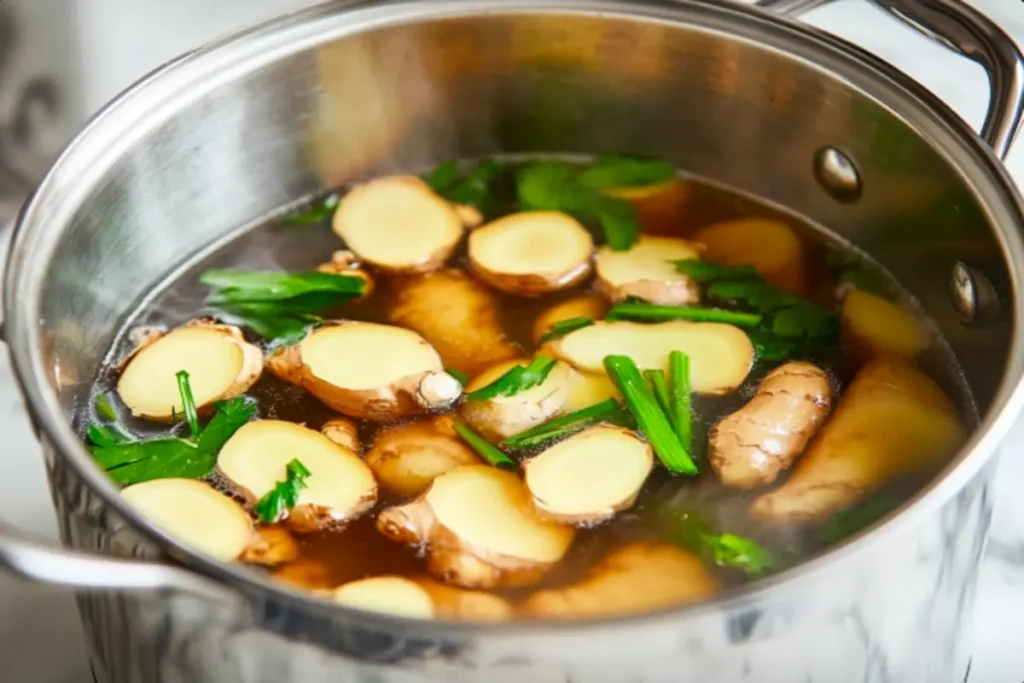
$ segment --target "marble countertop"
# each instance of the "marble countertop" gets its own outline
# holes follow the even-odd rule
[[[311,4],[310,0],[179,0],[171,4],[151,0],[78,0],[82,38],[84,83],[88,107],[95,109],[150,68],[210,38],[280,12]],[[1020,634],[1024,632],[1024,503],[1017,482],[1024,481],[1024,453],[1014,447],[1024,440],[1024,419],[1008,438],[996,487],[997,505],[986,560],[981,569],[976,621],[975,652],[970,679],[972,683],[1010,683],[1024,680],[1024,650],[1020,646]],[[80,683],[90,678],[77,612],[69,592],[16,582],[0,574],[0,681],[42,680],[51,683]],[[988,100],[987,82],[981,68],[944,50],[860,0],[844,0],[804,16],[808,22],[842,36],[902,68],[947,101],[959,114],[978,127]],[[34,534],[55,539],[55,525],[41,459],[5,358],[0,363],[0,425],[5,436],[4,456],[0,462],[0,519]],[[972,0],[977,5],[1024,44],[1024,4],[1016,0]],[[1024,140],[1006,161],[1018,182],[1024,182]]]

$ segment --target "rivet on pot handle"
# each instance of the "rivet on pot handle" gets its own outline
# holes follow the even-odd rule
[[[979,64],[986,70],[990,83],[992,95],[980,135],[1000,158],[1005,158],[1021,125],[1024,114],[1024,55],[1011,37],[990,19],[961,0],[870,0],[875,4],[893,14],[925,35]],[[758,0],[755,4],[760,8],[786,14],[794,14],[827,4],[832,0]]]

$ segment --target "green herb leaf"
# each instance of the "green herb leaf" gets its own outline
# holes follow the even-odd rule
[[[787,360],[798,355],[804,346],[800,341],[789,338],[781,338],[771,333],[760,330],[748,331],[748,335],[755,348],[758,360],[772,362]]]
[[[613,398],[556,418],[504,440],[500,445],[517,450],[531,448],[564,437],[590,426],[602,423],[607,423],[633,429],[636,425],[631,413]]]
[[[747,313],[726,310],[687,306],[665,306],[646,303],[619,303],[612,306],[605,319],[612,321],[619,320],[629,320],[647,322],[655,321],[680,320],[727,323],[741,327],[755,327],[761,323],[763,317],[759,314]]]
[[[497,160],[489,159],[481,162],[465,173],[457,161],[451,161],[441,164],[424,178],[433,191],[453,203],[473,206],[479,210],[484,210],[491,197],[494,183],[500,178],[505,167]]]
[[[284,516],[285,512],[294,508],[297,504],[301,489],[307,488],[306,478],[310,476],[310,472],[298,459],[293,459],[285,467],[285,479],[277,482],[273,488],[256,503],[255,510],[258,517],[263,524],[274,524]]]
[[[90,424],[87,429],[88,436],[89,440],[94,446],[103,447],[113,446],[130,442],[133,438],[116,425],[106,425]]]
[[[518,468],[517,463],[491,443],[462,423],[456,423],[454,429],[464,441],[480,455],[482,459],[493,466],[512,471]]]
[[[645,186],[667,181],[675,176],[675,168],[664,159],[617,155],[606,155],[598,158],[580,173],[579,182],[585,187],[596,190],[614,188]]]
[[[337,193],[332,193],[322,201],[302,211],[290,214],[284,217],[285,222],[297,224],[319,224],[331,218],[339,205],[341,201],[341,195]]]
[[[674,417],[671,408],[670,394],[664,370],[647,370],[643,372],[644,378],[648,381],[661,409],[675,428]]]
[[[857,506],[834,514],[821,529],[820,535],[823,541],[830,544],[836,543],[870,526],[892,511],[898,504],[898,500],[888,494],[883,493],[874,496]]]
[[[762,280],[760,273],[751,265],[735,266],[724,266],[711,261],[699,260],[681,260],[672,262],[679,273],[687,276],[700,283],[709,283],[721,280]]]
[[[560,338],[580,329],[590,326],[594,324],[594,320],[588,317],[580,316],[556,322],[548,328],[548,331],[540,338],[539,342],[542,345]]]
[[[638,240],[639,228],[634,209],[628,201],[604,195],[597,191],[580,184],[578,170],[567,164],[550,161],[541,161],[526,165],[516,176],[517,192],[520,208],[524,211],[551,210],[568,213],[585,223],[600,225],[606,242],[613,250],[624,250],[629,248]]]
[[[660,407],[652,391],[644,381],[634,361],[627,356],[611,355],[604,358],[604,365],[609,375],[618,387],[626,405],[651,444],[655,452],[666,468],[673,472],[693,475],[699,473],[696,465],[674,431],[669,419]]]
[[[457,380],[461,385],[466,386],[469,382],[469,378],[467,374],[463,372],[456,369],[450,368],[446,368],[445,372]]]
[[[460,164],[456,159],[442,163],[429,172],[423,179],[431,188],[435,193],[440,194],[454,185],[461,178],[462,174]]]
[[[111,397],[109,393],[100,393],[95,398],[94,403],[96,414],[101,418],[111,422],[115,422],[118,416],[111,402]]]
[[[201,451],[217,453],[236,431],[252,419],[256,411],[256,402],[242,397],[235,397],[215,404],[216,411],[197,439],[197,446]]]
[[[715,533],[711,526],[701,515],[691,510],[669,506],[661,510],[658,521],[663,530],[673,542],[701,557],[706,561],[722,567],[737,569],[751,576],[760,576],[779,565],[770,551],[755,542],[731,533]]]
[[[511,396],[539,385],[547,378],[557,361],[553,359],[539,354],[526,367],[518,366],[511,368],[493,382],[477,390],[466,395],[466,401],[479,401],[488,400],[501,396]]]
[[[189,427],[192,438],[195,439],[200,433],[200,428],[197,411],[190,385],[188,372],[181,370],[176,375],[178,389],[182,400],[185,419]]]
[[[692,425],[693,417],[689,359],[688,355],[675,349],[669,356],[669,410],[676,433],[684,447],[692,453],[693,447]]]

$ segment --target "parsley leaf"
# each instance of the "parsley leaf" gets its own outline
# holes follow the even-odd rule
[[[296,506],[301,490],[308,487],[306,480],[312,473],[297,459],[293,459],[285,466],[285,480],[277,482],[273,488],[256,503],[255,510],[258,517],[265,524],[272,524],[280,520],[287,512]]]
[[[456,204],[469,205],[483,211],[491,197],[494,183],[500,178],[505,167],[497,160],[489,159],[481,162],[467,172],[463,172],[459,163],[455,161],[443,163],[424,178],[425,182],[439,195]]]
[[[598,158],[580,173],[579,182],[585,187],[593,189],[605,189],[644,186],[664,182],[675,177],[675,168],[664,159],[619,155],[607,155]]]

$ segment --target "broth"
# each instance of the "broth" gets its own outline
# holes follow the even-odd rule
[[[715,537],[721,545],[704,549],[702,570],[717,587],[694,596],[679,594],[677,603],[710,597],[720,588],[745,583],[765,573],[743,563],[751,548],[744,546],[731,554],[722,534],[752,543],[773,557],[768,572],[784,569],[873,521],[913,494],[944,463],[938,460],[895,474],[875,490],[823,520],[764,523],[751,517],[751,503],[787,479],[784,471],[776,482],[748,490],[724,485],[708,462],[708,428],[749,403],[768,372],[790,361],[756,361],[739,387],[722,395],[693,395],[693,454],[701,473],[691,477],[671,473],[656,463],[635,500],[607,521],[580,525],[564,557],[531,580],[476,587],[505,599],[516,611],[536,593],[584,585],[612,552],[641,543],[680,543],[671,528],[697,529],[696,544]],[[211,289],[198,280],[211,268],[312,272],[343,244],[331,229],[331,217],[297,225],[293,210],[239,232],[233,240],[198,258],[147,299],[124,325],[104,367],[96,378],[93,397],[112,396],[118,422],[140,438],[167,433],[167,426],[132,416],[118,400],[119,363],[134,347],[131,331],[145,325],[170,330],[200,315],[217,315],[229,324],[240,321],[206,305]],[[841,275],[831,266],[839,255],[855,265],[861,283],[868,279],[930,335],[926,348],[905,363],[922,368],[954,399],[963,424],[972,425],[975,419],[966,388],[950,351],[933,327],[885,272],[822,230],[780,210],[699,179],[682,176],[687,195],[669,229],[657,230],[672,238],[689,239],[706,227],[740,219],[761,218],[783,223],[798,236],[802,252],[803,298],[837,312]],[[379,511],[409,501],[381,486],[373,508],[350,522],[326,530],[290,534],[298,544],[293,559],[264,570],[301,587],[325,592],[355,581],[379,576],[426,577],[431,545],[396,543],[375,527]],[[527,359],[544,350],[535,345],[533,330],[537,317],[558,303],[602,290],[591,276],[582,282],[542,296],[526,297],[489,287],[506,340]],[[266,371],[245,393],[255,402],[258,418],[300,423],[315,431],[340,414],[311,393]],[[321,310],[321,318],[394,324],[390,312],[406,278],[370,268],[377,283],[372,294],[364,300]],[[862,345],[850,343],[847,324],[838,349],[811,349],[795,358],[809,358],[825,372],[832,391],[832,418],[852,379],[865,363]],[[487,218],[501,217],[515,210],[514,176],[519,166],[508,166],[492,185]],[[361,420],[358,426],[363,457],[382,434],[409,419]],[[539,612],[542,617],[603,616],[590,610],[569,607]],[[446,265],[471,272],[465,239]],[[659,606],[625,598],[610,601],[616,611],[634,611]],[[93,408],[80,415],[81,429],[103,419]],[[239,494],[228,479],[207,477],[226,493]],[[513,455],[521,460],[549,449],[553,442]],[[245,338],[265,349],[268,343],[246,328]],[[649,582],[639,574],[632,591],[644,593]],[[474,615],[439,610],[433,616],[470,618]],[[188,428],[181,422],[171,428],[173,433],[187,438]],[[643,210],[637,211],[645,232],[651,227]],[[697,525],[672,526],[681,518]],[[322,197],[302,209],[321,206]],[[686,553],[701,555],[683,542]],[[799,457],[788,473],[800,468]]]

